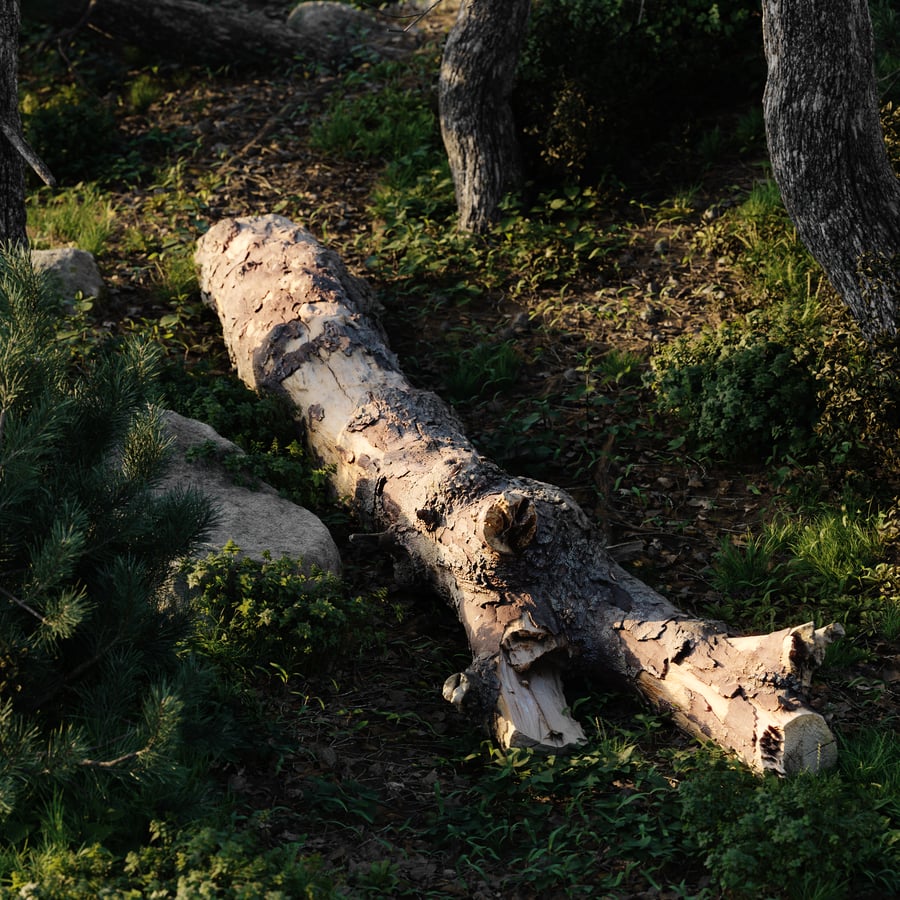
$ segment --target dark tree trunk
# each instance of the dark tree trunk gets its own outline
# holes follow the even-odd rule
[[[489,226],[496,214],[498,204],[504,192],[517,186],[521,178],[521,167],[510,99],[520,50],[526,29],[530,5],[529,0],[463,0],[454,26],[446,42],[440,71],[439,92],[441,131],[454,181],[460,230],[479,232]]]
[[[26,242],[25,188],[23,162],[18,149],[14,145],[10,137],[22,133],[18,107],[18,63],[20,18],[19,13],[19,0],[0,0],[0,241],[22,243]]]
[[[763,0],[763,29],[768,72],[764,101],[767,137],[773,172],[799,236],[826,273],[868,339],[897,333],[900,296],[900,183],[892,169],[883,138],[873,66],[873,38],[867,0]]]
[[[615,564],[586,516],[571,497],[554,486],[509,475],[476,453],[449,408],[435,395],[415,389],[404,377],[374,318],[367,287],[349,275],[339,258],[285,218],[270,216],[221,221],[197,242],[201,291],[218,312],[230,353],[241,377],[250,387],[284,392],[301,413],[311,450],[328,466],[337,495],[350,498],[371,544],[389,548],[407,575],[428,583],[453,605],[467,634],[473,657],[471,667],[446,679],[444,698],[486,722],[500,744],[558,752],[585,740],[563,694],[562,675],[578,670],[626,681],[673,714],[682,727],[734,750],[751,766],[787,773],[825,768],[836,760],[836,747],[825,721],[803,701],[811,673],[838,627],[815,629],[812,623],[768,635],[734,638],[721,623],[693,619]]]

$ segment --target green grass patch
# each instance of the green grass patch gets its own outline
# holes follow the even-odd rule
[[[93,184],[80,184],[54,193],[42,190],[31,195],[28,204],[28,230],[31,243],[35,249],[45,249],[60,246],[73,245],[96,256],[102,255],[108,248],[108,244],[114,229],[115,212],[109,197]]]

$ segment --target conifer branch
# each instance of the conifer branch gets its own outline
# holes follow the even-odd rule
[[[167,732],[166,723],[166,709],[172,707],[171,697],[163,697],[159,703],[152,731],[142,749],[129,752],[110,760],[97,760],[85,758],[78,763],[83,767],[98,769],[111,769],[140,759],[151,754],[157,744],[161,742],[165,743],[165,737]],[[177,701],[174,705],[176,710],[181,706]]]
[[[36,618],[43,624],[46,625],[47,621],[45,617],[39,613],[26,603],[10,592],[1,586],[0,587],[0,593],[9,600]]]

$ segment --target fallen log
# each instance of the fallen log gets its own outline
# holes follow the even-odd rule
[[[28,18],[69,28],[71,33],[85,27],[111,38],[145,49],[162,58],[192,64],[273,66],[290,64],[296,59],[332,68],[346,66],[359,50],[389,56],[401,55],[411,45],[412,37],[379,25],[373,16],[345,4],[303,3],[286,21],[278,22],[260,12],[240,7],[227,7],[190,0],[91,0],[33,0],[25,14]]]
[[[584,741],[582,728],[570,714],[562,686],[564,673],[576,671],[605,675],[632,684],[658,706],[670,710],[681,727],[732,750],[755,769],[789,773],[827,768],[836,761],[835,741],[824,719],[804,702],[811,676],[840,625],[816,629],[810,623],[764,636],[734,637],[722,623],[693,619],[613,562],[588,518],[568,494],[548,484],[509,475],[474,450],[451,409],[433,393],[414,389],[403,375],[375,318],[372,297],[364,284],[349,274],[339,257],[298,226],[277,215],[220,221],[199,242],[196,256],[203,296],[218,312],[230,354],[241,378],[254,389],[284,392],[301,413],[311,449],[333,469],[333,485],[379,542],[404,560],[412,576],[428,584],[453,605],[466,632],[473,656],[471,667],[446,679],[444,695],[452,704],[483,720],[503,747],[530,747],[558,753]]]

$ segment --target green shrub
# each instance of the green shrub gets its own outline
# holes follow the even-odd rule
[[[334,92],[328,99],[324,113],[310,127],[310,145],[317,150],[346,159],[386,161],[403,170],[407,179],[411,171],[417,174],[435,162],[440,146],[438,122],[431,96],[427,63],[422,59],[411,64],[382,63],[366,73],[364,82],[359,73],[353,73],[344,80],[345,92]]]
[[[182,743],[184,712],[198,701],[199,673],[178,652],[190,624],[185,610],[170,602],[166,588],[171,563],[194,545],[212,518],[206,500],[186,492],[155,493],[167,446],[154,408],[157,353],[136,340],[104,345],[73,362],[70,346],[55,340],[59,303],[32,269],[28,255],[10,252],[0,258],[0,597],[0,819],[10,841],[40,830],[67,835],[134,833],[154,810],[186,799],[195,777],[192,749]]]
[[[204,422],[246,452],[220,460],[238,482],[253,483],[258,479],[269,483],[286,498],[330,518],[340,517],[341,513],[327,505],[328,469],[314,464],[299,442],[300,431],[289,403],[280,396],[272,394],[258,395],[233,376],[210,371],[201,364],[188,372],[179,363],[166,367],[163,380],[167,405],[178,412]]]
[[[183,831],[168,839],[164,838],[160,847],[149,846],[129,855],[125,867],[126,872],[140,889],[140,896],[167,897],[215,897],[224,900],[246,900],[263,897],[269,900],[291,900],[302,897],[311,900],[325,900],[337,896],[331,877],[323,869],[322,861],[315,855],[303,855],[302,841],[268,848],[247,828],[206,826]]]
[[[845,898],[893,894],[900,886],[900,858],[889,820],[878,811],[874,796],[838,775],[800,775],[790,779],[758,778],[745,769],[719,761],[696,771],[682,782],[679,789],[686,833],[695,841],[716,884],[736,898]]]
[[[222,553],[184,566],[189,586],[195,593],[193,603],[198,615],[199,640],[211,658],[231,668],[242,669],[261,667],[267,670],[271,667],[287,671],[321,669],[352,650],[375,643],[381,638],[373,624],[373,613],[384,596],[379,594],[369,598],[349,596],[339,578],[317,570],[304,571],[300,563],[287,557],[275,561],[268,555],[261,562],[242,556],[235,544],[227,544]]]
[[[515,105],[530,155],[554,176],[578,176],[593,182],[611,166],[618,174],[634,174],[634,160],[646,161],[655,144],[665,141],[720,104],[757,96],[765,75],[758,21],[758,5],[746,0],[722,5],[704,0],[662,0],[653,4],[630,0],[539,0],[533,6],[528,35],[521,55]],[[671,146],[663,162],[671,165]]]
[[[739,326],[725,326],[714,332],[708,332],[697,338],[681,338],[652,358],[650,382],[661,410],[679,415],[688,438],[703,452],[716,457],[739,460],[757,459],[786,454],[798,455],[809,449],[813,441],[813,430],[818,417],[815,379],[801,353],[789,346]]]
[[[26,137],[60,183],[73,183],[100,177],[120,143],[113,114],[103,101],[75,86],[55,87],[52,94],[26,94],[22,103],[23,123]]]
[[[726,404],[717,396],[720,362],[753,344],[756,350],[730,362],[731,368],[746,368],[761,351],[765,365],[758,378],[746,381],[748,414],[762,421],[772,412],[771,426],[778,434],[775,451],[797,453],[814,446],[832,475],[868,471],[872,476],[897,472],[897,439],[900,432],[900,379],[895,342],[886,339],[873,346],[865,342],[840,301],[826,285],[823,274],[803,246],[785,212],[776,183],[768,180],[756,184],[742,203],[696,233],[693,246],[711,256],[729,259],[741,279],[742,302],[732,301],[744,318],[693,339],[683,338],[661,352],[654,361],[650,383],[658,390],[661,407],[695,416],[709,399],[713,410]],[[688,434],[712,452],[714,441],[698,438],[698,430],[707,436],[711,429],[687,421]],[[773,394],[766,388],[770,377],[787,378]],[[887,108],[884,122],[900,121]],[[760,448],[769,453],[774,442],[765,442]],[[808,441],[810,429],[815,432],[815,441]],[[751,395],[759,389],[764,393],[754,399]],[[781,401],[795,405],[777,408]]]
[[[265,897],[269,900],[294,900],[298,898],[325,900],[338,896],[331,878],[316,855],[304,855],[301,841],[267,849],[250,828],[232,822],[228,826],[200,825],[172,833],[165,826],[154,824],[154,842],[128,854],[123,861],[101,845],[93,844],[72,851],[58,846],[25,853],[0,863],[0,872],[4,872],[14,896],[38,900],[93,900],[98,897],[135,898],[189,898],[214,897],[220,900],[246,900]]]

